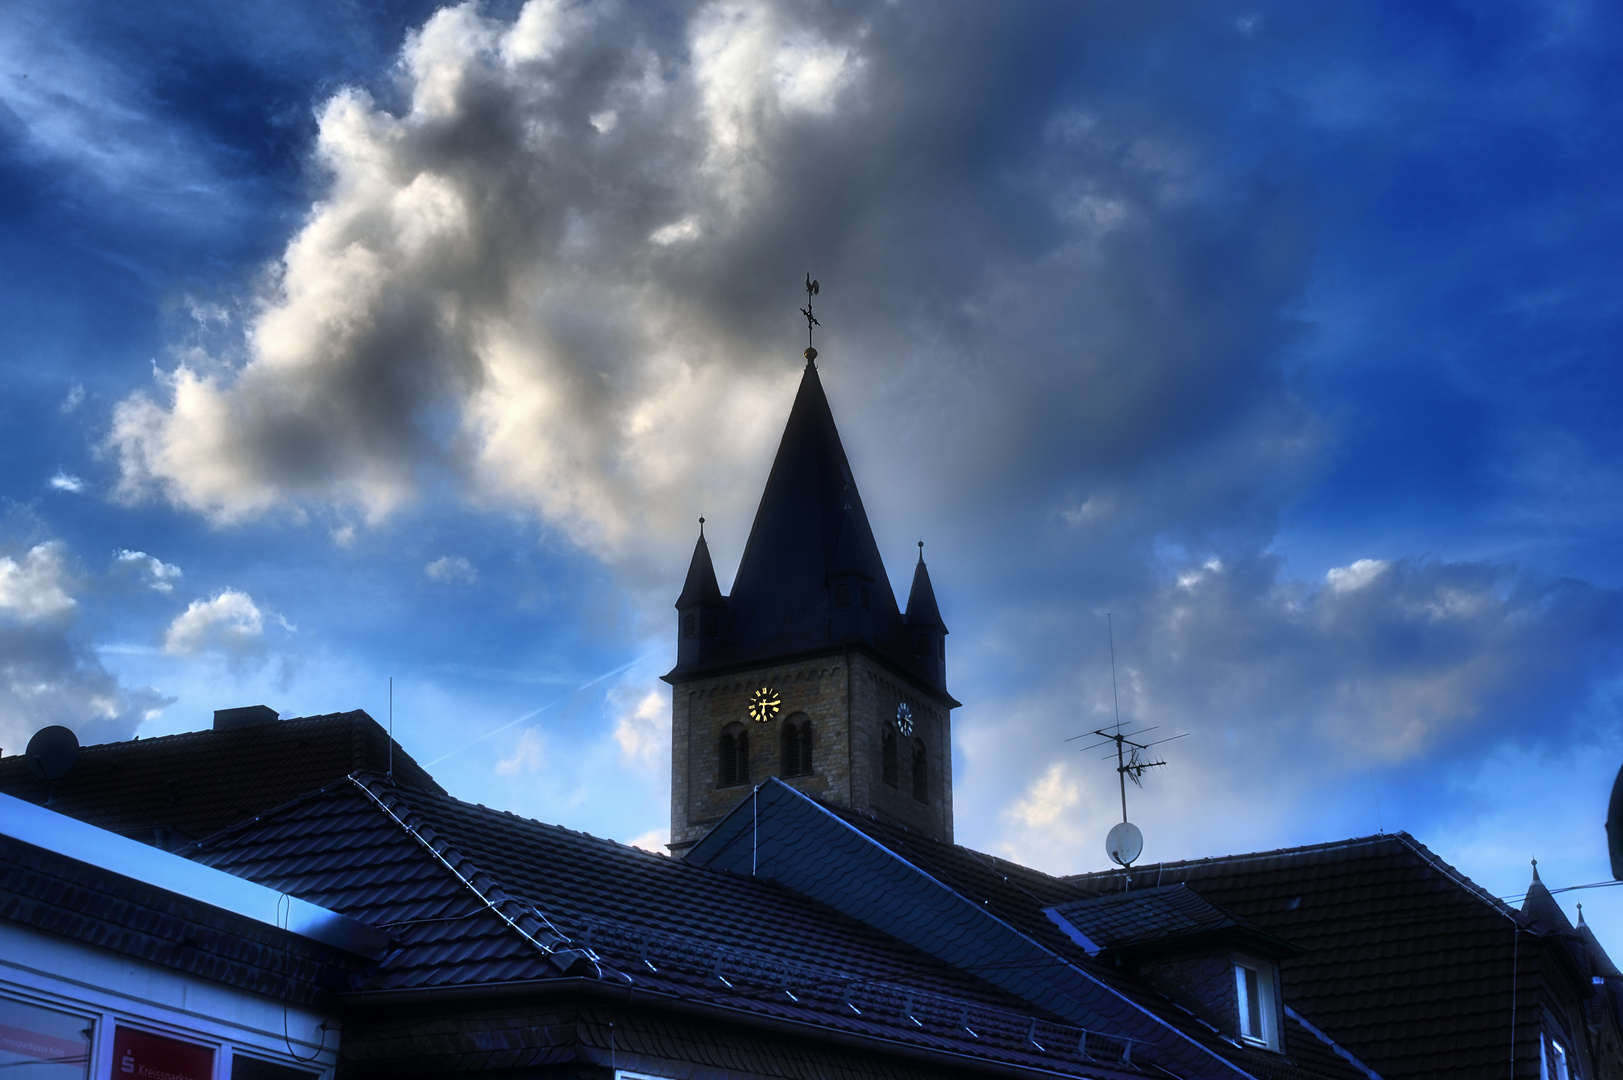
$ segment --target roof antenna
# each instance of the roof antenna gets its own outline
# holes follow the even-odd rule
[[[392,732],[393,703],[392,686],[392,675],[389,679],[389,707],[388,711],[389,727],[389,737],[387,780],[392,786],[393,782],[393,774],[392,763],[394,743]]]
[[[812,346],[812,327],[820,324],[814,317],[812,307],[812,298],[818,294],[820,290],[819,282],[810,278],[809,271],[806,276],[806,290],[808,298],[807,306],[799,310],[806,317],[808,324],[808,346],[803,354],[809,363],[814,363],[818,354],[816,349]]]
[[[1109,635],[1115,729],[1098,729],[1085,735],[1073,736],[1066,742],[1090,736],[1104,740],[1080,749],[1084,752],[1113,743],[1117,766],[1123,820],[1111,828],[1106,839],[1106,851],[1112,861],[1127,869],[1142,853],[1143,839],[1141,830],[1130,822],[1127,815],[1126,783],[1130,778],[1136,786],[1142,787],[1142,776],[1148,769],[1164,766],[1165,761],[1150,761],[1140,756],[1153,746],[1185,737],[1188,733],[1149,742],[1137,742],[1132,737],[1156,730],[1157,724],[1123,734],[1120,717],[1113,642],[1113,622],[1111,614],[1107,612],[1107,631]]]

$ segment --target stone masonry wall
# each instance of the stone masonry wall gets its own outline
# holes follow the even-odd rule
[[[850,805],[851,784],[849,730],[846,720],[847,671],[841,654],[795,664],[775,665],[722,677],[698,680],[673,687],[672,845],[683,846],[700,838],[756,785],[769,776],[781,775],[780,742],[783,723],[799,712],[810,717],[813,731],[813,774],[782,778],[787,783],[830,804]],[[722,730],[734,721],[741,724],[749,736],[749,783],[718,788],[718,748]],[[759,724],[746,714],[750,695],[761,687],[772,687],[782,699],[782,709],[774,720]]]

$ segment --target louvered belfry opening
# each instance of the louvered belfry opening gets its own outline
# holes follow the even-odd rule
[[[893,725],[887,723],[884,728],[882,739],[882,778],[884,783],[893,787],[899,787],[898,741],[897,731]]]
[[[811,775],[813,771],[813,733],[810,718],[803,713],[796,713],[785,719],[781,731],[781,775],[788,777]]]
[[[721,734],[718,747],[718,788],[749,784],[749,735],[741,724],[735,723],[727,726]]]
[[[913,744],[912,759],[912,796],[916,801],[927,804],[929,800],[928,765],[928,756],[924,741],[915,739]]]

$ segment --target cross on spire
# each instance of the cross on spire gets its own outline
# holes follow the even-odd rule
[[[807,306],[799,310],[806,317],[808,325],[808,346],[804,353],[805,358],[810,362],[815,362],[817,351],[812,344],[812,327],[820,324],[813,314],[812,305],[812,298],[818,294],[820,290],[818,281],[811,279],[808,271],[806,278],[806,291],[808,298]]]

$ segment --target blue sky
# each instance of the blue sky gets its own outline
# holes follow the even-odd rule
[[[1111,769],[1063,740],[1112,716],[1108,613],[1124,718],[1182,738],[1131,803],[1154,860],[1408,830],[1498,894],[1520,894],[1533,856],[1552,888],[1604,880],[1604,803],[1623,752],[1623,419],[1619,17],[1606,5],[640,3],[97,5],[16,0],[0,19],[0,748],[15,754],[39,725],[66,722],[87,742],[198,729],[216,708],[264,702],[290,716],[364,707],[396,732],[455,794],[619,839],[658,843],[666,826],[672,607],[701,513],[727,588],[799,374],[801,275],[820,277],[820,367],[893,580],[903,594],[921,536],[948,626],[960,840],[1055,871],[1098,868],[1116,804]],[[1614,941],[1623,930],[1623,897],[1601,888],[1560,894]]]

